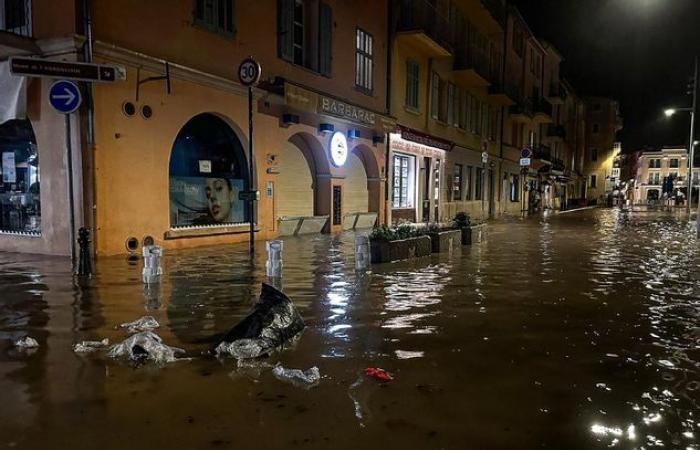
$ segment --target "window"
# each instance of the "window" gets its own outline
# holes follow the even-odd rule
[[[466,131],[468,122],[469,100],[469,93],[465,90],[461,90],[459,101],[459,110],[458,127]]]
[[[657,173],[651,173],[649,174],[648,183],[650,185],[659,185],[660,183],[660,173],[656,172]]]
[[[459,99],[460,93],[459,88],[452,83],[448,83],[447,102],[447,124],[454,126],[459,126],[458,114],[459,112]]]
[[[25,36],[31,36],[31,0],[0,0],[0,30],[18,34]]]
[[[472,198],[472,168],[473,167],[469,166],[466,168],[465,181],[464,185],[465,187],[465,200],[471,200]]]
[[[39,160],[39,156],[35,137],[31,123],[27,120],[10,120],[0,124],[0,150],[2,174],[0,180],[0,232],[13,232],[25,234],[39,235],[41,231],[41,214]]]
[[[431,79],[431,117],[437,120],[439,116],[440,96],[440,79],[439,75],[433,71]]]
[[[332,20],[332,11],[329,5],[323,2],[315,2],[308,0],[278,0],[278,54],[280,58],[295,64],[302,66],[326,76],[331,76]]]
[[[482,198],[483,184],[483,169],[479,167],[476,168],[475,187],[475,194],[474,199],[477,200],[481,200]]]
[[[356,86],[366,92],[371,93],[373,89],[373,36],[359,28],[356,28]]]
[[[475,134],[481,134],[482,119],[481,116],[481,103],[475,96],[471,96],[470,104],[471,103],[469,123],[470,123],[470,131]]]
[[[233,35],[235,31],[234,24],[234,0],[196,0],[195,5],[195,24],[211,31],[225,35]]]
[[[403,208],[412,208],[414,205],[414,197],[415,161],[415,157],[407,155],[395,154],[393,161],[393,189],[392,206],[394,209]]]
[[[650,159],[649,162],[649,168],[660,168],[661,166],[661,160],[659,159]]]
[[[595,161],[594,162],[598,160],[598,149],[596,148],[592,148],[591,151],[591,161]]]
[[[513,48],[515,52],[518,56],[522,58],[524,53],[524,38],[523,33],[520,29],[516,28],[513,34]]]
[[[590,183],[589,187],[592,188],[596,188],[597,180],[597,176],[595,175],[591,175],[590,178]]]
[[[592,126],[592,132],[595,133],[599,133],[600,128],[599,124],[595,123]]]
[[[171,227],[206,225],[217,225],[231,223],[239,223],[248,221],[248,212],[243,201],[239,199],[238,192],[248,189],[248,171],[242,144],[232,129],[222,119],[207,113],[196,116],[186,123],[177,135],[171,152],[169,172],[170,220]]]
[[[536,66],[535,57],[535,53],[533,48],[530,48],[530,72],[533,74],[537,73],[536,72]]]
[[[418,95],[419,97],[419,66],[417,62],[410,59],[406,61],[406,97],[405,102],[406,106],[418,110],[419,106]]]
[[[453,199],[456,201],[462,201],[462,192],[463,170],[463,164],[455,164],[454,168],[453,183]]]
[[[519,200],[519,189],[520,185],[519,180],[519,176],[517,175],[511,175],[510,178],[510,201],[513,202],[518,202]]]
[[[675,158],[671,158],[673,159],[670,159],[669,166],[671,168],[679,168],[679,159]]]

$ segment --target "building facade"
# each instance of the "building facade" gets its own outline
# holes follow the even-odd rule
[[[620,114],[618,102],[609,98],[599,97],[589,97],[585,98],[586,106],[586,154],[583,169],[586,180],[586,198],[589,204],[604,204],[606,198],[614,189],[620,177],[619,168],[614,168],[614,161],[621,151],[621,145],[617,139],[617,132],[622,129],[622,119]]]
[[[636,166],[636,174],[634,192],[634,203],[638,205],[652,204],[663,199],[682,199],[687,202],[689,161],[687,148],[677,147],[666,147],[656,151],[645,151],[640,154]],[[697,202],[697,188],[700,175],[700,168],[696,167],[692,170],[693,198]]]

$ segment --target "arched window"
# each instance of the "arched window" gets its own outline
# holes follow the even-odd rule
[[[213,114],[201,114],[188,121],[177,135],[171,154],[169,171],[170,183],[170,206],[171,228],[179,227],[242,223],[248,220],[247,208],[244,201],[239,200],[239,191],[248,190],[248,169],[242,145],[235,133],[223,120]]]
[[[39,161],[35,137],[32,126],[29,120],[11,120],[0,124],[0,154],[2,163],[0,167],[2,175],[0,186],[0,232],[9,232],[27,234],[40,234],[41,224]]]

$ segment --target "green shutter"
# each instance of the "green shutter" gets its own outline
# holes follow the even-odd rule
[[[327,4],[321,1],[320,5],[319,22],[319,65],[318,63],[319,73],[325,76],[331,76],[332,44],[332,8]]]
[[[279,57],[288,61],[293,61],[294,57],[293,46],[293,31],[294,9],[294,0],[278,0],[278,53]]]

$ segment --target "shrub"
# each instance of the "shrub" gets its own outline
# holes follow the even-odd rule
[[[369,236],[370,240],[379,241],[384,241],[386,242],[400,240],[418,236],[421,234],[416,228],[408,224],[402,224],[396,227],[388,227],[385,225],[374,229]]]
[[[470,218],[468,214],[464,212],[458,212],[455,217],[454,222],[456,228],[464,228],[470,226]]]

